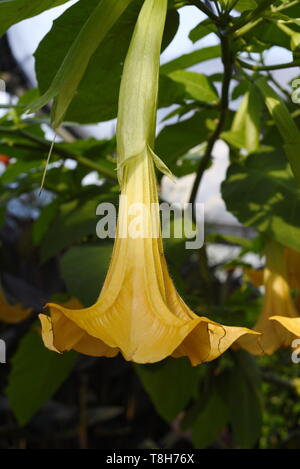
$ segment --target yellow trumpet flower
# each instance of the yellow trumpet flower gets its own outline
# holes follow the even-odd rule
[[[0,285],[0,322],[4,322],[10,324],[14,324],[22,321],[26,319],[32,312],[32,308],[25,308],[20,304],[9,304],[6,299],[3,289],[2,289]]]
[[[257,343],[251,342],[246,337],[239,339],[239,345],[251,353],[256,354],[271,354],[281,347],[290,345],[294,337],[290,332],[279,324],[270,320],[274,316],[283,316],[281,323],[290,321],[299,315],[290,294],[290,290],[287,277],[286,258],[283,247],[275,242],[270,242],[266,249],[266,268],[257,275],[253,276],[251,271],[247,273],[249,277],[254,279],[256,285],[259,284],[259,279],[262,274],[265,291],[263,310],[254,328],[254,329],[262,334]]]
[[[287,271],[287,276],[289,284],[291,288],[299,289],[300,291],[300,252],[296,251],[293,249],[286,247],[285,250],[286,267]]]
[[[290,248],[286,248],[285,253],[287,269],[287,274],[289,283],[291,287],[300,290],[300,253]],[[291,318],[282,316],[274,316],[269,319],[276,321],[288,331],[295,336],[300,337],[300,317],[295,318]],[[299,291],[295,301],[295,305],[299,316],[300,312],[300,296]]]
[[[118,174],[121,187],[121,194],[117,233],[111,262],[103,288],[97,301],[93,306],[83,309],[71,309],[55,304],[49,304],[50,316],[41,315],[45,345],[59,352],[74,349],[90,355],[113,356],[121,352],[125,359],[139,363],[151,363],[159,361],[171,355],[175,357],[188,356],[193,365],[216,358],[241,336],[248,333],[255,333],[245,328],[223,326],[193,313],[178,295],[168,272],[162,244],[154,163],[167,173],[167,169],[153,152],[155,132],[160,50],[167,8],[167,0],[145,0],[138,19],[125,63],[120,92],[117,136],[118,146]],[[132,236],[130,229],[133,221],[132,206],[138,204],[143,207],[136,236]]]
[[[300,337],[300,317],[295,318],[291,318],[282,316],[273,316],[269,319],[276,321],[280,324],[292,334],[292,336]]]

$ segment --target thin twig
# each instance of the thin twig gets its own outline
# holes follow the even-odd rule
[[[268,65],[258,65],[250,64],[244,61],[237,57],[236,61],[243,67],[247,69],[249,69],[253,71],[273,71],[283,69],[292,68],[300,66],[300,60],[296,60],[292,62],[282,64]]]
[[[44,185],[47,172],[54,146],[57,134],[55,133],[51,144],[46,162],[45,168],[42,177],[41,184],[39,192],[39,196],[41,195]]]

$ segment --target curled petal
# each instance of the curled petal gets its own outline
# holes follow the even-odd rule
[[[300,317],[295,318],[291,318],[282,316],[273,316],[269,318],[272,321],[276,321],[279,323],[292,334],[297,337],[300,337]]]
[[[174,352],[172,356],[176,358],[178,357],[187,356],[190,360],[193,366],[200,365],[198,364],[211,361],[217,358],[222,354],[236,341],[241,337],[244,336],[248,337],[249,343],[256,342],[260,334],[243,327],[234,327],[226,326],[210,321],[206,318],[201,318],[202,322],[192,331],[178,348]]]
[[[58,309],[52,307],[51,312],[51,317],[41,313],[39,317],[42,327],[42,336],[45,346],[50,350],[60,353],[71,350],[72,349],[80,353],[92,356],[98,356],[115,357],[119,352],[119,350],[108,346],[100,340],[90,335],[76,325],[73,321],[69,320],[66,316],[62,315]],[[67,306],[81,306],[77,300],[72,300],[67,303]]]

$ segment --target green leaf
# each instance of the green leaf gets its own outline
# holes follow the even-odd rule
[[[234,9],[239,11],[242,12],[251,10],[256,8],[258,5],[257,1],[253,0],[239,0],[234,7]]]
[[[186,91],[184,85],[176,82],[170,78],[166,75],[160,75],[159,87],[158,96],[158,107],[162,108],[163,107],[168,107],[175,104],[175,103],[179,104],[183,103],[186,96]]]
[[[171,125],[166,126],[159,134],[156,141],[155,151],[167,165],[176,177],[176,167],[178,159],[182,156],[189,150],[206,141],[209,135],[209,120],[217,116],[214,111],[202,111],[201,113],[197,113],[190,118]]]
[[[269,47],[273,47],[276,45],[283,48],[290,49],[290,37],[280,30],[277,25],[264,19],[263,21],[260,21],[256,27],[250,30],[247,34],[243,35],[243,39],[246,39],[249,50],[254,52],[256,47],[258,48],[257,51],[260,52]]]
[[[185,408],[195,391],[198,379],[198,375],[197,368],[193,368],[190,363],[186,358],[181,358],[177,359],[169,358],[159,363],[151,365],[135,365],[135,369],[145,389],[149,395],[153,404],[157,411],[165,420],[170,421],[174,420],[179,413]]]
[[[34,245],[38,245],[42,239],[45,235],[48,229],[50,224],[55,217],[59,209],[59,205],[57,199],[53,202],[43,208],[39,216],[33,224],[32,234],[33,240]]]
[[[81,81],[76,94],[65,116],[65,121],[88,123],[103,121],[115,118],[117,114],[119,88],[123,65],[137,18],[142,2],[141,0],[134,0],[111,29],[93,55],[90,60],[85,73]],[[35,55],[36,61],[36,72],[40,90],[42,94],[48,90],[56,74],[77,37],[84,23],[98,5],[100,0],[80,0],[55,21],[51,30],[40,44]],[[164,41],[164,48],[173,37],[178,27],[178,13],[174,9],[168,12]]]
[[[218,96],[216,91],[212,83],[209,78],[205,75],[193,72],[182,70],[179,70],[169,73],[168,75],[171,79],[183,85],[184,85],[187,94],[194,99],[198,101],[216,102],[218,100]]]
[[[62,355],[57,354],[48,350],[44,346],[36,324],[23,338],[12,360],[12,364],[8,382],[7,393],[11,407],[20,425],[26,425],[32,417],[55,393],[70,373],[74,366],[77,358],[77,354],[73,352],[66,353]]]
[[[50,9],[63,4],[69,0],[5,0],[0,2],[0,37],[13,25],[23,20],[37,15],[48,9]]]
[[[206,36],[212,33],[216,33],[218,31],[216,26],[215,25],[210,19],[206,19],[199,24],[193,29],[190,31],[189,36],[190,40],[194,43]]]
[[[229,143],[241,149],[245,149],[250,153],[255,151],[259,148],[260,126],[260,120],[262,104],[261,97],[254,85],[250,85],[249,90],[246,92],[238,110],[235,115],[232,125],[231,130],[222,133],[222,137]]]
[[[300,223],[299,219],[300,207],[300,191],[291,173],[286,159],[280,151],[267,151],[250,155],[244,162],[231,164],[226,179],[222,185],[222,194],[228,210],[247,226],[252,226],[274,238],[279,242],[300,251]]]
[[[112,252],[112,246],[106,244],[102,246],[83,246],[71,248],[63,257],[61,261],[61,271],[62,277],[66,284],[69,294],[79,299],[85,306],[89,306],[95,302],[99,294],[107,272]]]
[[[261,388],[260,371],[255,360],[251,355],[244,351],[235,352],[236,366],[231,370],[227,386],[229,387],[226,395],[230,411],[230,415],[235,444],[242,449],[251,449],[257,442],[261,434],[262,422],[262,401]]]
[[[284,148],[295,178],[300,186],[300,160],[299,156],[300,134],[299,130],[295,122],[291,116],[284,102],[270,85],[268,84],[266,79],[263,77],[256,81],[256,85],[262,94],[265,100],[265,103],[285,143]]]
[[[215,390],[210,396],[203,409],[196,418],[192,428],[192,438],[196,449],[204,449],[216,440],[216,439],[222,431],[228,421],[229,415],[228,409],[223,400]]]
[[[185,54],[161,66],[161,74],[168,74],[177,70],[184,69],[188,68],[201,62],[215,58],[220,56],[220,47],[218,44],[217,46],[213,46],[194,51],[188,54]]]
[[[18,162],[12,164],[8,166],[4,173],[1,175],[1,179],[0,180],[2,184],[6,184],[9,183],[14,182],[21,176],[33,170],[38,169],[36,170],[41,170],[41,165],[39,161],[16,161]]]
[[[96,211],[97,205],[104,200],[99,197],[97,199],[85,200],[81,201],[75,200],[61,205],[58,213],[52,222],[41,243],[40,249],[42,262],[44,262],[64,248],[70,246],[74,241],[79,241],[85,236],[95,234],[97,222]]]
[[[52,123],[54,128],[58,127],[63,119],[65,114],[77,91],[79,85],[85,73],[91,58],[104,39],[111,28],[117,21],[124,12],[132,0],[115,0],[112,5],[111,0],[100,0],[95,8],[87,19],[70,48],[61,66],[57,72],[49,88],[42,97],[28,107],[30,111],[36,111],[47,104],[51,99],[55,98],[52,110]]]

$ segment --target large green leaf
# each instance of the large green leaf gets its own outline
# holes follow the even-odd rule
[[[229,414],[228,409],[223,400],[217,392],[213,391],[205,405],[195,420],[192,430],[193,443],[197,449],[205,448],[213,442],[223,430],[228,420]]]
[[[84,200],[80,202],[76,200],[62,204],[58,213],[52,222],[41,243],[41,258],[43,262],[60,251],[64,248],[72,245],[76,241],[80,241],[84,236],[95,234],[97,222],[96,211],[97,205],[104,200],[99,197],[91,200]]]
[[[50,399],[70,373],[76,362],[77,354],[73,352],[66,353],[62,355],[52,352],[45,348],[38,330],[39,326],[36,324],[29,333],[24,336],[15,355],[12,360],[12,365],[7,389],[7,393],[11,407],[17,418],[20,425],[25,425],[38,410]]]
[[[232,5],[234,3],[235,3],[234,8],[235,9],[241,12],[250,10],[254,9],[258,6],[258,2],[255,0],[239,0],[237,3],[232,0],[230,0]]]
[[[62,276],[66,284],[69,294],[79,299],[85,306],[89,306],[95,302],[98,296],[106,275],[112,251],[112,246],[107,244],[102,246],[81,246],[71,248],[63,257],[61,261],[61,270]]]
[[[68,108],[74,97],[91,58],[111,28],[117,21],[132,0],[115,0],[112,6],[111,0],[100,0],[80,30],[74,42],[70,48],[61,66],[57,72],[47,92],[30,106],[30,111],[36,111],[46,105],[51,99],[55,98],[52,110],[52,124],[54,128],[58,127],[62,121]]]
[[[261,97],[255,86],[251,84],[246,92],[238,110],[235,114],[230,131],[223,132],[222,137],[230,144],[236,146],[241,149],[246,149],[249,153],[257,150],[259,146],[259,141],[261,130],[261,111],[263,104]]]
[[[129,45],[134,27],[142,2],[141,0],[134,0],[107,35],[92,57],[79,87],[78,91],[64,119],[81,123],[88,123],[108,120],[116,117],[117,112],[119,88],[123,65]],[[51,30],[41,43],[35,55],[36,59],[36,72],[41,93],[47,91],[56,73],[76,38],[83,24],[98,4],[100,0],[81,0],[55,21]],[[169,10],[167,18],[163,47],[166,47],[176,32],[179,24],[177,10]]]
[[[297,184],[292,175],[285,157],[280,151],[266,151],[262,153],[250,155],[244,162],[232,164],[229,168],[226,181],[222,185],[222,193],[228,209],[245,225],[255,227],[260,231],[266,233],[281,243],[300,251],[300,193]]]
[[[300,160],[299,156],[300,132],[295,122],[289,112],[283,100],[268,83],[264,76],[255,81],[258,88],[264,97],[266,105],[284,142],[284,148],[294,175],[300,187]]]
[[[176,82],[166,75],[160,75],[159,87],[158,98],[158,105],[160,108],[164,107],[168,107],[175,104],[175,103],[179,104],[183,103],[186,97],[186,91],[185,86],[177,82]]]
[[[167,75],[173,80],[181,84],[185,87],[186,93],[192,98],[197,101],[217,102],[218,96],[213,84],[209,78],[205,75],[194,72],[183,70],[176,70]]]
[[[168,166],[172,172],[176,175],[176,166],[178,158],[185,154],[189,150],[207,140],[210,132],[209,124],[211,124],[210,119],[214,119],[217,114],[213,111],[202,111],[201,113],[197,113],[190,118],[165,127],[160,133],[156,141],[156,152]]]
[[[251,355],[244,351],[237,351],[235,355],[236,362],[229,375],[229,378],[226,384],[227,391],[224,395],[225,399],[228,403],[235,444],[242,449],[251,449],[257,442],[261,434],[262,420],[262,404],[261,387],[260,372],[255,360]]]
[[[206,36],[212,33],[216,33],[217,32],[217,28],[215,24],[208,18],[207,18],[190,31],[189,36],[192,42],[196,42]]]
[[[179,412],[183,410],[195,392],[195,388],[198,380],[198,375],[197,368],[191,367],[190,363],[186,358],[174,359],[170,358],[159,363],[151,365],[136,365],[135,368],[158,413],[167,421],[171,421],[177,416]]]
[[[0,37],[6,32],[9,27],[27,18],[35,16],[48,9],[61,5],[65,3],[70,0],[5,0],[0,2]]]
[[[260,21],[257,26],[253,29],[247,34],[242,37],[245,39],[250,49],[254,51],[253,48],[257,45],[260,50],[270,47],[274,47],[276,45],[290,50],[290,37],[278,28],[277,25],[264,19],[264,21]]]

